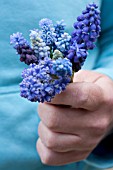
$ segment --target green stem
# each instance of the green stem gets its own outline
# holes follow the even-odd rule
[[[71,84],[73,82],[74,74],[74,70],[72,73],[71,80]]]

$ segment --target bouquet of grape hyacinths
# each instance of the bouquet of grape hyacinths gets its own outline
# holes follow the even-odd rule
[[[65,90],[66,86],[72,81],[74,73],[80,70],[86,59],[88,54],[88,50],[92,50],[95,46],[94,42],[96,41],[99,36],[101,30],[100,25],[100,11],[98,10],[98,6],[94,3],[87,5],[86,9],[83,11],[81,15],[77,17],[77,22],[74,23],[74,29],[71,35],[65,32],[65,24],[63,20],[59,21],[54,25],[50,19],[45,18],[40,20],[39,24],[40,30],[36,29],[30,31],[30,43],[23,37],[22,33],[17,32],[17,33],[10,36],[10,42],[16,50],[20,57],[20,61],[30,66],[28,68],[23,70],[22,75],[23,80],[20,84],[20,95],[25,98],[33,102],[46,102],[44,101],[50,102],[55,95],[60,93]]]

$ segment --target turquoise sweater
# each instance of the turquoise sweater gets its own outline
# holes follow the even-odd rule
[[[12,0],[0,0],[0,170],[43,170],[61,170],[84,170],[87,166],[90,170],[94,170],[92,166],[99,168],[107,168],[113,166],[113,149],[109,150],[105,149],[106,140],[102,142],[92,153],[87,160],[77,163],[75,163],[59,167],[50,167],[42,164],[38,155],[35,148],[35,144],[38,137],[37,130],[38,124],[40,120],[37,114],[37,103],[31,103],[26,100],[21,98],[19,94],[19,87],[18,85],[21,81],[21,74],[22,70],[26,67],[24,64],[19,62],[19,56],[15,56],[15,52],[12,48],[9,43],[9,38],[11,34],[18,31],[23,33],[26,38],[28,38],[29,30],[38,27],[38,21],[42,18],[46,17],[51,19],[55,21],[58,20],[64,19],[67,24],[67,31],[70,32],[72,31],[72,24],[76,18],[91,0],[68,0],[70,1],[62,0],[19,0],[20,1]],[[84,66],[85,69],[94,70],[105,74],[113,78],[113,18],[112,20],[113,12],[112,8],[113,6],[113,0],[95,0],[102,9],[102,34],[97,44],[97,48],[92,52],[90,54]],[[102,148],[104,152],[100,155],[99,149]],[[109,143],[112,139],[107,138]]]

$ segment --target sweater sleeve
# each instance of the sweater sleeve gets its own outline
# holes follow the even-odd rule
[[[101,35],[98,42],[99,48],[99,54],[95,63],[95,65],[93,69],[94,70],[101,73],[105,74],[113,79],[113,0],[103,0],[102,3],[101,11],[102,25],[102,30]],[[85,161],[86,162],[98,168],[108,168],[113,167],[113,133],[112,133],[99,143],[99,144],[93,151]]]
[[[101,14],[101,20],[102,20],[101,24],[102,30],[101,35],[98,42],[99,48],[99,53],[93,69],[96,71],[107,75],[113,79],[113,1],[111,0],[104,0],[102,1]]]

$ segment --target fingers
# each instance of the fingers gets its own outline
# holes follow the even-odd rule
[[[53,106],[55,105],[43,104],[39,104],[38,109],[38,113],[40,118],[45,125],[53,131],[57,132],[61,132],[66,133],[76,134],[80,132],[80,130],[84,131],[84,127],[86,126],[87,128],[86,124],[87,118],[88,120],[90,116],[90,114],[88,118],[87,117],[88,113],[85,112],[85,111],[78,109],[72,109],[63,107]]]
[[[90,151],[76,151],[62,152],[64,153],[59,152],[55,152],[45,146],[44,145],[40,139],[40,137],[37,142],[36,147],[40,157],[41,157],[41,160],[43,164],[52,165],[53,165],[57,166],[66,164],[74,162],[77,162],[84,159],[88,156],[89,152]]]
[[[96,115],[98,114],[94,112],[90,112],[82,109],[73,109],[62,107],[54,106],[56,105],[42,104],[40,103],[38,107],[38,113],[40,118],[45,125],[50,129],[55,132],[67,133],[79,135],[77,134],[85,134],[83,133],[87,130],[85,129],[90,129],[92,126],[92,128],[96,126],[96,124],[100,124],[100,121],[98,121]],[[99,119],[101,115],[98,115]],[[90,134],[91,136],[93,135],[91,134]],[[88,132],[89,134],[89,131]]]
[[[48,128],[41,122],[40,123],[38,129],[38,133],[40,138],[44,145],[54,151],[61,152],[65,152],[70,151],[75,149],[76,146],[77,150],[81,150],[83,147],[85,145],[81,144],[81,138],[78,136],[70,134],[65,134],[53,132]],[[82,145],[82,148],[81,147]]]
[[[65,108],[47,104],[39,104],[38,110],[39,116],[44,125],[53,132],[56,132],[68,134],[79,136],[81,138],[85,141],[87,140],[86,136],[89,136],[95,142],[94,138],[96,138],[103,135],[104,132],[105,134],[106,126],[107,128],[110,121],[110,117],[106,115],[106,111],[104,115],[102,110],[100,111],[91,112],[81,109],[75,109]],[[90,143],[89,143],[88,145],[90,145]],[[89,141],[90,142],[90,139]],[[88,140],[87,142],[88,143]]]
[[[52,131],[41,122],[40,123],[38,129],[38,134],[43,144],[48,148],[54,151],[59,152],[64,152],[71,151],[76,149],[77,150],[86,150],[93,149],[93,146],[91,147],[88,142],[84,142],[81,138],[82,137],[77,136],[77,135],[58,133]]]
[[[103,92],[101,88],[95,84],[94,83],[90,83],[86,82],[79,83],[75,82],[77,83],[72,83],[68,85],[65,91],[58,95],[52,100],[51,104],[64,105],[69,105],[73,107],[74,108],[79,108],[88,109],[86,110],[94,111],[98,109],[102,104],[104,99],[103,94]]]

